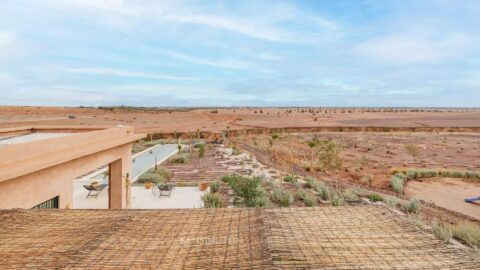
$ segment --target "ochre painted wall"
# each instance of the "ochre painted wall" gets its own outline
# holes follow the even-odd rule
[[[131,143],[123,145],[82,157],[57,165],[28,174],[15,178],[0,182],[0,209],[21,208],[31,208],[39,204],[56,196],[59,196],[59,208],[68,208],[72,206],[73,188],[73,183],[74,179],[84,174],[102,166],[112,163],[111,182],[111,207],[115,209],[129,208],[128,201],[125,195],[131,193],[126,191],[125,176],[130,173],[131,149]]]

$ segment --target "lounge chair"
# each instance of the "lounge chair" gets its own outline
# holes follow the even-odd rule
[[[470,198],[464,199],[465,202],[474,203],[477,201],[480,202],[480,196],[475,198]]]
[[[97,186],[87,185],[83,185],[83,187],[87,190],[88,190],[87,198],[92,197],[98,197],[98,195],[109,185],[107,184],[102,184]]]
[[[168,196],[169,198],[174,187],[174,184],[160,184],[156,186],[160,192],[159,197],[164,196]]]

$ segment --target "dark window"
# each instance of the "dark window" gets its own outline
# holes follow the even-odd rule
[[[53,198],[42,203],[37,205],[38,206],[33,207],[33,209],[58,209],[59,207],[59,196],[57,196]]]

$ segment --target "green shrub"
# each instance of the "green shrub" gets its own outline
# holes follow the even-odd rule
[[[297,191],[296,198],[302,201],[305,199],[306,195],[307,194],[305,190],[301,189],[298,189]]]
[[[397,176],[395,177],[402,179],[404,181],[408,180],[407,179],[407,177],[404,173],[398,172],[400,173],[397,173],[393,176]]]
[[[266,201],[265,196],[265,192],[261,186],[262,178],[256,177],[251,178],[234,175],[231,175],[222,177],[222,181],[227,182],[234,191],[235,195],[235,204],[240,206],[253,207],[261,207],[265,206]]]
[[[432,229],[435,236],[439,239],[445,242],[449,242],[452,237],[453,234],[452,231],[449,226],[445,225],[445,224],[438,221],[439,220],[434,220],[432,223]]]
[[[406,173],[408,181],[409,180],[410,180],[422,178],[428,178],[435,177],[439,175],[438,171],[429,169],[423,170],[425,169],[408,169]]]
[[[232,150],[232,155],[240,155],[242,153],[241,150],[234,148]]]
[[[318,186],[318,181],[316,179],[310,178],[305,178],[306,182],[305,187],[308,188],[316,189]]]
[[[190,154],[188,153],[180,153],[182,154],[177,154],[170,159],[171,162],[176,163],[183,163],[187,162],[190,158]]]
[[[480,172],[467,171],[464,176],[465,178],[474,179],[480,179]]]
[[[286,176],[283,178],[283,181],[291,183],[296,183],[298,182],[298,178],[295,174],[291,174]]]
[[[384,198],[384,202],[388,205],[395,208],[399,207],[402,204],[400,199],[394,196],[385,196]]]
[[[137,183],[141,184],[149,182],[154,183],[162,183],[168,181],[170,178],[170,173],[167,169],[163,168],[159,168],[155,171],[154,167],[146,172],[141,175],[136,182]]]
[[[378,194],[374,194],[376,193],[368,195],[368,199],[373,202],[383,201],[384,200],[382,196]]]
[[[341,196],[337,195],[339,194],[334,194],[331,201],[333,206],[341,206],[345,205],[345,199]]]
[[[138,153],[148,148],[143,145],[136,143],[135,142],[132,146],[132,152],[134,153]]]
[[[210,186],[210,190],[212,193],[216,193],[219,192],[220,188],[220,182],[216,181],[214,182],[213,182],[208,186]]]
[[[303,200],[306,207],[312,207],[317,205],[317,197],[310,193],[306,193],[306,194]]]
[[[279,187],[275,187],[277,188],[274,188],[271,198],[272,202],[273,202],[282,207],[287,207],[291,205],[293,203],[294,199],[294,198],[288,190],[283,189]]]
[[[163,142],[163,140],[162,139],[158,139],[156,140],[148,141],[143,144],[148,148],[149,147],[151,147],[158,144],[162,144]]]
[[[331,192],[329,187],[325,184],[323,182],[319,182],[317,186],[316,190],[318,193],[318,194],[322,200],[327,201],[329,200],[331,196],[330,195]]]
[[[391,186],[393,190],[397,193],[401,193],[403,192],[404,184],[405,180],[400,177],[396,175],[395,175],[391,177]]]
[[[452,226],[452,232],[455,237],[462,240],[463,241],[467,244],[471,246],[476,248],[480,248],[480,228],[479,226],[472,223],[469,223],[465,222],[454,226]]]
[[[462,178],[464,177],[464,173],[459,171],[454,171],[453,173],[452,171],[452,176],[450,177],[457,178]]]
[[[355,190],[351,189],[352,188],[348,188],[340,195],[346,200],[344,201],[351,202],[358,202],[360,199],[356,193]]]
[[[147,171],[140,176],[136,182],[137,183],[141,183],[141,184],[149,182],[154,183],[160,183],[161,181],[161,179],[155,174],[149,171]]]
[[[420,201],[416,199],[412,199],[406,204],[406,208],[405,210],[410,213],[413,213],[418,214],[420,211],[421,205]]]
[[[223,202],[221,196],[217,193],[206,193],[208,194],[204,194],[201,198],[204,203],[204,207],[207,208],[219,208],[223,207]]]

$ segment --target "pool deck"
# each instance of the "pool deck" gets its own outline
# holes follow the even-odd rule
[[[200,198],[203,193],[198,194],[189,189],[179,188],[175,188],[178,194],[174,197],[175,190],[170,198],[166,197],[159,198],[151,195],[151,190],[147,190],[143,187],[132,187],[132,208],[138,208],[164,208],[190,208],[201,207],[201,202]],[[94,179],[100,183],[108,184],[108,179],[103,177],[103,173],[109,168],[103,168],[74,181],[73,194],[73,208],[86,209],[99,209],[108,208],[108,189],[103,190],[101,194],[96,198],[86,198],[87,192],[83,186],[85,184],[90,184]],[[139,176],[155,165],[155,161],[160,164],[172,156],[178,151],[177,144],[166,144],[162,145],[157,145],[143,151],[132,156],[131,178],[134,183]],[[145,191],[149,191],[151,196],[146,196]],[[162,207],[163,204],[171,206],[172,207]],[[193,187],[198,191],[198,188]],[[155,200],[149,197],[155,198]]]
[[[196,187],[175,187],[170,196],[170,197],[165,196],[159,197],[159,193],[157,190],[154,195],[151,189],[147,189],[142,186],[131,186],[132,196],[132,209],[175,209],[202,208],[203,204],[201,197],[205,191],[201,191]],[[108,209],[108,190],[105,189],[97,198],[86,198],[87,191],[83,192],[74,198],[74,209]]]

